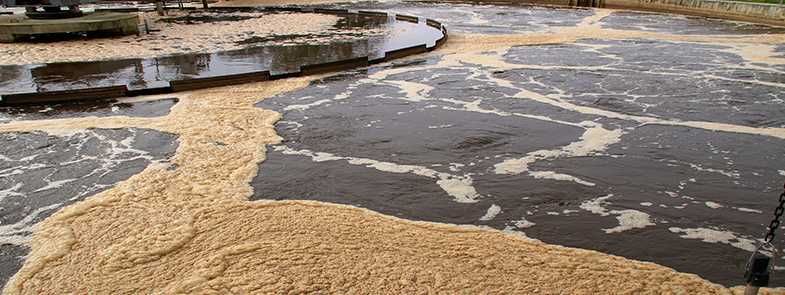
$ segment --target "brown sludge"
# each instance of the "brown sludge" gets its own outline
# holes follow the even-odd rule
[[[352,207],[304,201],[270,202],[251,202],[244,200],[252,191],[248,185],[264,155],[264,145],[281,140],[273,133],[273,123],[281,117],[278,113],[254,108],[252,103],[272,95],[306,86],[310,77],[213,89],[184,95],[170,115],[158,118],[96,118],[72,119],[69,128],[88,128],[100,126],[141,126],[179,134],[180,145],[174,163],[180,166],[175,169],[162,165],[152,166],[116,187],[61,210],[40,224],[31,253],[24,267],[6,286],[5,294],[155,294],[298,293],[466,293],[629,293],[729,293],[728,289],[699,278],[650,263],[633,261],[596,252],[549,245],[514,235],[472,227],[463,227],[403,220]],[[53,119],[30,127],[22,122],[5,124],[3,131],[23,130],[29,128],[59,132],[64,123]]]
[[[553,246],[512,235],[472,228],[410,222],[351,207],[303,201],[289,201],[273,203],[234,203],[198,213],[193,222],[194,234],[188,245],[161,257],[145,257],[136,265],[132,255],[120,257],[116,260],[96,256],[95,249],[105,249],[107,241],[100,238],[122,235],[130,228],[149,222],[154,226],[160,221],[149,221],[150,208],[126,208],[120,212],[105,210],[73,219],[75,234],[80,241],[65,258],[53,263],[30,281],[31,293],[49,290],[87,294],[116,294],[123,293],[146,294],[162,291],[166,294],[246,294],[255,292],[293,294],[307,293],[334,294],[431,294],[528,293],[561,294],[720,293],[727,290],[692,275],[684,274],[654,264],[634,261],[590,251]],[[104,233],[95,231],[102,228],[109,228]],[[117,220],[108,226],[106,219]]]

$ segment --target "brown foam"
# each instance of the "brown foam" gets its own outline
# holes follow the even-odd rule
[[[155,165],[115,187],[61,210],[41,223],[25,266],[6,286],[5,294],[77,293],[90,294],[129,293],[238,293],[292,291],[334,293],[394,293],[422,291],[457,293],[501,292],[586,293],[657,293],[665,291],[728,293],[727,289],[699,278],[650,263],[633,261],[596,252],[549,245],[519,236],[476,228],[407,221],[348,206],[305,201],[269,202],[247,202],[251,189],[248,183],[255,175],[259,164],[264,158],[264,145],[280,141],[272,125],[281,116],[277,113],[251,107],[253,103],[271,95],[307,86],[308,79],[300,78],[213,89],[193,93],[183,98],[168,116],[124,123],[152,128],[180,135],[177,155],[172,162],[181,166],[171,171],[166,165]],[[88,128],[103,125],[87,118],[72,124],[71,128]],[[38,130],[58,126],[58,121],[39,121]]]

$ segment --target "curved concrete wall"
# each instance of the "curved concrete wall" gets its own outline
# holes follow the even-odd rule
[[[269,70],[263,71],[207,77],[194,78],[183,80],[169,81],[169,87],[164,87],[129,90],[127,85],[120,85],[114,86],[27,93],[0,94],[0,106],[27,104],[41,104],[71,101],[102,99],[141,95],[160,94],[253,82],[272,80],[357,68],[380,63],[407,56],[434,50],[445,42],[447,38],[447,31],[445,26],[436,20],[428,19],[422,19],[425,25],[441,32],[442,36],[434,42],[434,46],[428,48],[426,43],[392,50],[384,52],[384,57],[370,60],[369,56],[300,66],[300,71],[271,75]],[[389,18],[389,14],[385,12],[362,11],[356,12],[340,9],[330,9],[318,8],[306,10],[299,7],[265,7],[249,9],[273,11],[296,11],[344,15],[358,14],[373,17]],[[415,16],[392,14],[396,20],[416,23],[420,23],[421,19]],[[248,7],[223,7],[209,11],[217,11],[248,10]]]
[[[722,18],[767,24],[779,26],[785,26],[785,5],[734,1],[704,0],[600,0],[600,7],[605,8],[668,13],[700,16]],[[575,0],[497,0],[493,2],[502,2],[554,6],[574,6],[579,1]],[[469,0],[469,2],[485,3],[489,1],[475,0]],[[452,0],[436,0],[440,1],[454,1]],[[458,2],[466,2],[461,0],[454,0]]]
[[[785,22],[785,6],[777,4],[753,3],[748,2],[730,1],[704,0],[603,0],[606,8],[616,8],[660,11],[723,17],[747,20],[761,19],[764,20]]]

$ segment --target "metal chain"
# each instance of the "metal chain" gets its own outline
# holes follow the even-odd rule
[[[775,230],[779,227],[780,223],[779,219],[785,212],[785,191],[780,195],[779,202],[779,206],[776,208],[774,213],[775,217],[771,222],[769,226],[769,230],[764,239],[765,243],[770,243],[773,241],[775,234]],[[785,188],[785,185],[782,186]]]

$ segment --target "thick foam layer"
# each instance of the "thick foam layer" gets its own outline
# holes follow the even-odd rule
[[[280,141],[271,128],[279,114],[251,107],[253,103],[273,94],[305,86],[308,80],[302,78],[209,90],[183,96],[170,115],[152,119],[115,118],[71,120],[69,128],[80,128],[134,125],[155,128],[180,135],[178,152],[172,162],[180,166],[172,170],[170,165],[154,165],[116,187],[61,210],[40,224],[33,242],[33,250],[24,267],[5,288],[5,294],[36,294],[44,290],[53,292],[102,293],[124,292],[143,293],[163,292],[168,293],[243,292],[283,290],[337,292],[405,292],[419,290],[426,284],[436,291],[460,290],[471,293],[491,290],[556,292],[568,290],[596,292],[649,291],[721,292],[723,288],[698,278],[649,263],[637,262],[594,252],[553,246],[511,235],[469,227],[460,227],[402,220],[351,207],[310,202],[249,202],[244,199],[251,193],[248,185],[264,155],[264,145]],[[36,125],[10,124],[2,126],[4,131],[34,129],[64,132],[59,121],[37,121]]]

